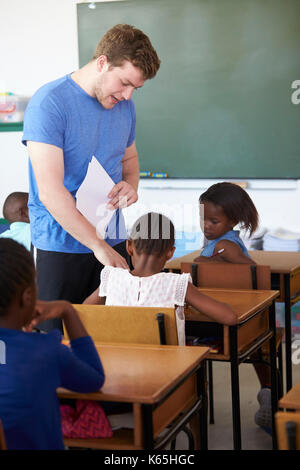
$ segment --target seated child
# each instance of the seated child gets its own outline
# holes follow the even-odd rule
[[[104,374],[101,362],[92,340],[88,335],[76,311],[71,304],[65,301],[44,302],[36,300],[36,276],[32,256],[23,246],[10,239],[0,239],[0,331],[1,351],[0,372],[1,376],[0,399],[0,412],[6,443],[8,449],[64,449],[59,404],[56,392],[57,387],[64,387],[79,392],[96,392],[104,383]],[[42,334],[31,331],[38,323],[51,318],[63,318],[71,343],[71,348],[61,344],[61,334],[57,329],[48,334]]]
[[[210,317],[215,321],[229,325],[236,323],[236,315],[229,306],[204,295],[192,284],[190,275],[186,273],[180,274],[161,272],[165,265],[166,261],[172,258],[175,248],[175,231],[172,222],[162,214],[154,213],[148,213],[139,218],[134,224],[130,238],[126,243],[127,250],[132,260],[133,270],[129,270],[108,266],[102,269],[100,287],[83,303],[130,306],[163,307],[176,307],[179,344],[185,344],[184,327],[182,332],[179,327],[180,320],[184,321],[184,306],[185,302]]]
[[[193,260],[199,262],[227,262],[241,264],[256,264],[250,257],[246,247],[239,236],[239,231],[233,229],[237,224],[241,224],[241,227],[249,231],[250,235],[257,229],[258,223],[258,213],[252,201],[247,193],[238,185],[228,182],[213,184],[209,189],[200,196],[199,201],[202,206],[200,210],[200,225],[205,237],[209,241],[203,249],[200,256]],[[201,213],[203,213],[203,218],[202,220]]]
[[[257,229],[258,223],[258,214],[255,206],[247,192],[237,185],[229,182],[223,182],[212,185],[206,192],[200,195],[199,201],[203,206],[200,212],[200,224],[208,243],[203,249],[200,256],[193,260],[197,262],[226,262],[240,264],[256,264],[251,258],[242,240],[240,239],[238,230],[233,230],[237,224],[241,224],[241,227],[249,231],[250,235]],[[270,370],[267,365],[258,363],[254,365],[260,383],[261,389],[257,397],[260,404],[261,405],[255,416],[255,420],[256,424],[267,429],[271,427],[271,401],[270,378]]]
[[[0,237],[5,238],[10,238],[22,244],[30,251],[31,247],[31,243],[30,224],[28,213],[28,193],[24,192],[14,192],[9,195],[6,199],[3,206],[3,214],[4,218],[8,221],[10,225],[10,229],[0,234]]]

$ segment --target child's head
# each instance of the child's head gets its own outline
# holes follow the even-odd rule
[[[10,224],[14,222],[25,222],[29,223],[28,208],[28,193],[24,192],[14,192],[9,195],[6,199],[3,206],[3,216]]]
[[[13,308],[13,314],[22,327],[30,320],[33,313],[36,300],[35,269],[33,259],[30,253],[24,246],[9,238],[0,238],[0,321],[7,317]]]
[[[200,196],[199,201],[204,207],[204,221],[202,221],[202,229],[206,238],[210,240],[218,238],[234,228],[235,225],[240,224],[242,229],[249,230],[250,235],[257,229],[258,223],[258,213],[251,199],[245,190],[236,184],[225,182],[221,182],[213,185],[205,192]]]
[[[128,248],[131,255],[134,247],[134,252],[138,255],[146,254],[155,256],[159,258],[165,256],[167,259],[173,255],[175,248],[174,246],[175,242],[175,231],[174,226],[170,219],[163,215],[158,213],[150,212],[140,217],[134,224],[131,231],[130,238],[127,242],[127,250]]]

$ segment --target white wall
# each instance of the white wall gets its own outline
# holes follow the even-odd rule
[[[0,16],[1,20],[0,37],[0,91],[11,91],[18,94],[30,95],[43,84],[78,68],[77,23],[76,0],[14,0],[0,2]],[[214,180],[188,180],[150,181],[146,180],[141,182],[139,194],[140,198],[138,204],[126,210],[129,226],[142,209],[153,209],[163,205],[162,210],[167,213],[166,204],[173,215],[180,229],[183,222],[187,226],[198,227],[198,197]],[[259,212],[262,226],[272,229],[283,227],[300,232],[300,180],[276,180],[272,181],[250,180],[247,189]],[[0,211],[7,195],[14,190],[26,191],[28,187],[26,148],[20,143],[22,134],[18,132],[0,133]]]
[[[8,91],[18,94],[30,96],[42,85],[78,68],[77,22],[76,4],[75,0],[15,0],[11,2],[3,0],[0,4],[0,16],[1,20],[0,35],[0,91]],[[27,161],[27,150],[21,143],[22,132],[0,132],[0,209],[1,217],[3,203],[8,194],[14,191],[28,191]]]
[[[67,73],[74,70],[78,67],[77,26],[76,5],[74,0],[1,0],[0,7],[1,26],[0,31],[0,87],[15,93],[29,95],[33,94],[38,87]]]

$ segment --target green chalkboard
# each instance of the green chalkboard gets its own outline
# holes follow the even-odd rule
[[[172,178],[300,178],[300,106],[292,103],[292,83],[300,78],[300,0],[128,0],[128,1],[95,3],[96,9],[91,9],[86,3],[77,5],[78,11],[79,61],[81,66],[89,61],[99,40],[108,29],[118,23],[128,23],[136,26],[148,34],[162,62],[157,76],[148,82],[133,96],[137,112],[137,144],[142,170],[166,172]]]

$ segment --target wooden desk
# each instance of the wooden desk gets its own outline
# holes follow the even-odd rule
[[[300,299],[300,252],[280,252],[257,250],[251,250],[249,253],[252,259],[258,264],[270,266],[271,274],[271,289],[280,290],[280,296],[276,301],[284,301],[285,305],[285,338],[286,360],[286,391],[290,390],[293,384],[292,379],[291,342],[291,306]],[[189,253],[182,257],[169,261],[165,268],[175,272],[180,270],[181,262],[192,262],[196,257],[200,255],[200,250]]]
[[[167,262],[165,266],[165,269],[175,272],[180,272],[181,268],[181,263],[184,262],[193,262],[196,257],[200,256],[201,250],[197,250],[189,253],[188,254],[181,257],[175,258]]]
[[[250,251],[250,255],[257,264],[269,265],[271,270],[271,285],[272,289],[280,289],[280,297],[277,301],[284,301],[285,305],[285,339],[286,361],[286,391],[288,392],[293,385],[292,377],[291,344],[292,339],[291,326],[291,306],[299,300],[300,300],[300,252],[283,252],[261,251]]]
[[[234,450],[241,450],[240,396],[239,391],[239,378],[238,367],[240,363],[247,361],[254,351],[260,349],[262,345],[268,341],[270,342],[271,381],[272,408],[273,426],[275,426],[274,417],[277,407],[276,351],[275,300],[279,296],[279,291],[273,291],[217,289],[198,288],[201,292],[219,301],[229,304],[235,311],[238,317],[237,324],[233,326],[226,326],[213,322],[205,315],[190,309],[186,309],[186,336],[209,336],[220,335],[223,344],[223,348],[220,353],[210,353],[208,358],[214,360],[229,361],[231,365],[232,406]],[[276,448],[276,436],[273,432],[273,447]]]
[[[279,408],[287,409],[290,410],[294,410],[300,412],[300,382],[299,382],[291,388],[287,394],[286,394],[280,399],[279,404]]]
[[[300,449],[300,434],[299,430],[300,426],[300,382],[299,382],[291,388],[279,401],[279,408],[287,410],[289,411],[281,411],[276,413],[276,428],[278,443],[279,450],[290,450],[291,448],[288,441],[285,424],[286,425],[287,421],[296,423],[298,429],[296,435],[297,449]]]
[[[134,430],[123,430],[115,431],[113,437],[108,439],[65,439],[65,445],[70,446],[103,449],[157,449],[164,448],[167,443],[175,438],[180,429],[198,413],[200,421],[199,429],[201,448],[207,448],[207,406],[205,384],[205,360],[210,349],[206,347],[199,347],[146,345],[112,344],[105,343],[96,345],[106,373],[105,384],[99,392],[87,394],[81,394],[58,388],[58,397],[63,398],[70,398],[127,403],[133,403]],[[160,437],[161,433],[168,425],[168,431]]]

